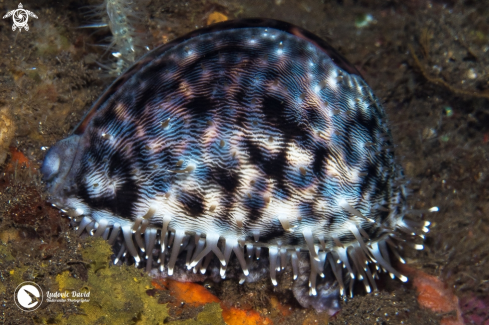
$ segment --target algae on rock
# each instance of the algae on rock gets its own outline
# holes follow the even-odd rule
[[[87,281],[71,277],[69,271],[59,274],[56,279],[59,285],[59,292],[67,291],[71,293],[73,291],[85,293],[89,292],[89,302],[81,302],[79,307],[83,314],[71,315],[67,317],[60,316],[55,319],[59,324],[105,324],[109,323],[116,324],[162,324],[169,314],[166,305],[158,304],[157,299],[148,295],[146,291],[151,289],[151,280],[148,275],[132,266],[109,266],[109,262],[112,251],[110,245],[100,238],[88,238],[82,250],[83,262],[89,263],[88,276]]]

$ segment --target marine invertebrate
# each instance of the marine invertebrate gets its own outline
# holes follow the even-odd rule
[[[276,274],[290,265],[295,276],[306,288],[293,291],[301,304],[323,310],[334,309],[337,292],[344,294],[353,281],[344,282],[344,276],[362,281],[368,293],[376,287],[375,279],[382,269],[406,282],[407,278],[391,266],[388,248],[402,261],[396,250],[405,245],[423,246],[405,239],[428,231],[428,223],[406,217],[408,210],[402,169],[395,162],[391,137],[383,108],[357,70],[319,37],[292,25],[274,20],[248,19],[225,22],[198,30],[150,52],[119,77],[99,99],[71,135],[50,149],[41,168],[53,203],[72,217],[78,233],[87,232],[115,243],[121,237],[115,264],[127,254],[149,271],[156,267],[167,276],[173,276],[176,264],[198,273],[205,273],[215,256],[220,264],[220,276],[224,278],[233,252],[243,272],[243,280],[255,278],[267,261],[272,284],[277,284]],[[334,283],[322,281],[317,290],[318,277],[330,277]]]
[[[108,48],[116,61],[108,69],[111,74],[119,75],[130,65],[131,65],[140,54],[138,50],[141,46],[140,41],[141,37],[138,37],[134,25],[141,20],[141,14],[136,7],[134,2],[129,0],[105,0],[102,4],[89,9],[87,16],[98,20],[88,25],[81,26],[81,28],[92,28],[109,27],[112,34]],[[139,6],[145,6],[141,2]]]

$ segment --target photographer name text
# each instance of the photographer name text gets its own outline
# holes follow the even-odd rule
[[[47,302],[89,302],[90,292],[91,291],[85,292],[70,291],[58,292],[50,292],[48,290],[46,294],[47,298]]]

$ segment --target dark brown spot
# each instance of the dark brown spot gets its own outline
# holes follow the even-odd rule
[[[178,197],[178,201],[182,204],[183,208],[187,213],[188,214],[194,217],[196,217],[200,215],[204,212],[204,207],[203,198],[199,195],[194,193],[186,192],[182,192],[180,196]]]
[[[170,120],[170,118],[167,119],[163,122],[161,124],[162,128],[167,128],[169,124]]]

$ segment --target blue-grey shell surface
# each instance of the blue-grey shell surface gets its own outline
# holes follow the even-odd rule
[[[344,292],[344,273],[362,280],[368,292],[374,287],[379,268],[407,280],[390,265],[388,247],[397,258],[396,248],[404,241],[403,233],[411,234],[426,229],[426,223],[405,218],[408,211],[402,170],[395,162],[392,141],[384,110],[372,91],[354,67],[317,36],[284,22],[259,19],[248,19],[222,23],[196,31],[150,52],[116,80],[95,104],[71,136],[57,143],[47,154],[42,169],[52,203],[67,212],[75,221],[77,231],[104,237],[112,243],[121,240],[118,259],[126,252],[149,270],[156,266],[171,276],[180,252],[189,270],[206,272],[205,256],[217,256],[223,278],[232,255],[236,257],[246,277],[250,260],[264,248],[263,256],[268,256],[270,277],[276,285],[276,272],[290,264],[297,277],[298,254],[308,253],[310,266],[309,295],[316,296],[316,278],[326,273],[335,275],[338,291]]]

